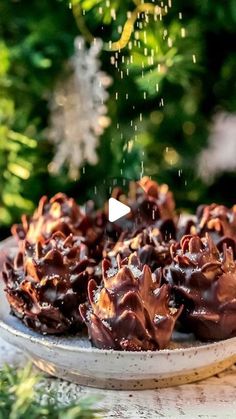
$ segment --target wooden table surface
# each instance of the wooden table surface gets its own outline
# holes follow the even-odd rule
[[[233,367],[221,374],[198,383],[185,385],[177,387],[156,390],[134,391],[117,391],[93,389],[68,383],[59,379],[49,378],[45,381],[47,386],[54,389],[58,392],[59,398],[64,402],[77,399],[82,396],[91,395],[97,395],[101,397],[99,404],[105,411],[104,418],[109,419],[144,419],[167,418],[222,418],[236,418],[236,366]],[[6,362],[10,363],[17,366],[24,365],[27,361],[25,356],[17,349],[6,343],[0,338],[0,366]]]

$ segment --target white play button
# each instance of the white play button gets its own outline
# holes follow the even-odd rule
[[[113,222],[126,215],[131,211],[130,207],[113,198],[111,198],[109,199],[109,203],[108,212],[109,210],[108,217],[110,222]]]

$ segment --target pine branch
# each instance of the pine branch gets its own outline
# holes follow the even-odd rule
[[[76,404],[72,404],[68,406],[63,406],[58,400],[56,395],[52,393],[45,395],[43,392],[43,386],[40,386],[41,377],[33,372],[30,363],[24,369],[18,370],[7,365],[4,366],[2,370],[0,370],[0,419],[21,419],[25,418],[36,419],[42,418],[59,419],[90,419],[101,418],[101,411],[95,408],[95,402],[98,401],[94,398],[86,398],[81,400]]]

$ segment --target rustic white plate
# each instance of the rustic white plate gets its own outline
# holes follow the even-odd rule
[[[195,381],[211,376],[224,370],[236,361],[236,338],[214,343],[202,344],[191,339],[185,335],[178,336],[172,344],[173,348],[154,352],[125,352],[92,348],[88,339],[84,337],[62,337],[43,336],[29,329],[18,319],[9,314],[9,306],[3,290],[2,282],[0,288],[0,334],[5,340],[23,350],[40,369],[52,375],[80,384],[96,387],[111,389],[143,389],[177,385]]]

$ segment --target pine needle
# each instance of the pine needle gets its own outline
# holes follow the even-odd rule
[[[34,419],[84,419],[90,419],[101,418],[101,411],[94,406],[98,400],[94,397],[90,397],[82,399],[77,403],[69,405],[62,405],[58,400],[56,394],[53,393],[47,394],[46,400],[43,391],[43,386],[40,386],[41,377],[32,370],[32,366],[29,364],[23,369],[18,369],[5,365],[0,371],[0,419],[23,419],[27,418]]]

